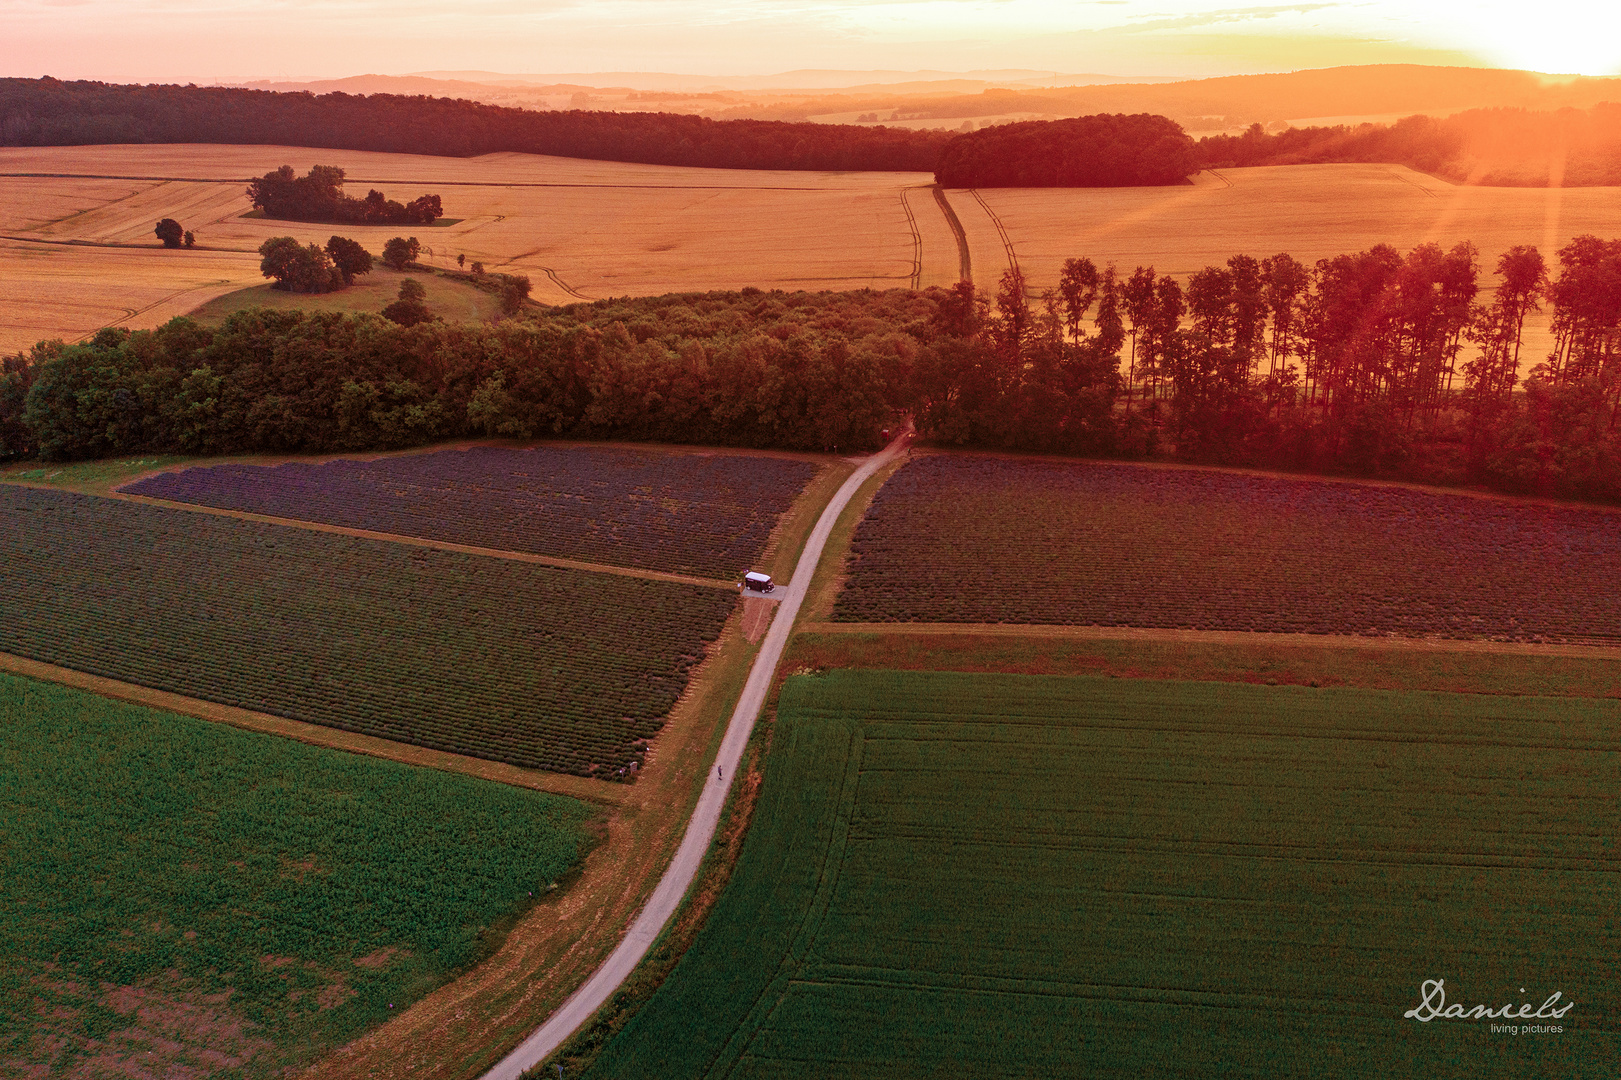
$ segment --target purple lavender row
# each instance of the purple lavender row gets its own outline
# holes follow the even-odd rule
[[[1020,622],[1219,630],[1562,641],[1621,638],[1621,512],[1490,498],[1394,486],[1132,465],[1012,460],[972,455],[930,455],[905,467],[881,489],[853,544],[854,562],[834,617],[850,621]]]
[[[361,461],[295,462],[275,466],[225,465],[158,474],[122,488],[129,493],[188,503],[482,547],[714,577],[736,575],[757,561],[777,520],[816,472],[815,465],[794,459],[724,454],[667,453],[609,448],[474,448]]]

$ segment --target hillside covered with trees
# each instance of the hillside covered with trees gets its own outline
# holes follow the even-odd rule
[[[1195,145],[1179,126],[1162,116],[1140,115],[1100,115],[1053,121],[1032,121],[994,126],[958,136],[945,145],[935,172],[937,182],[947,187],[1081,187],[1166,185],[1181,183],[1200,168]]]

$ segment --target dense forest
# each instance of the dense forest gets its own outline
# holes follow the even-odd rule
[[[71,145],[113,143],[200,143],[302,146],[463,157],[505,151],[654,164],[754,169],[932,171],[949,133],[895,128],[747,120],[716,121],[688,114],[536,111],[422,96],[324,94],[319,96],[230,88],[162,85],[136,85],[0,78],[0,145]]]
[[[1621,243],[1584,235],[1558,252],[1557,274],[1534,247],[1512,248],[1494,265],[1502,284],[1485,294],[1474,247],[1423,245],[1405,254],[1383,245],[1305,265],[1287,255],[1234,257],[1182,281],[1140,266],[1128,274],[1078,258],[1066,262],[1058,288],[1033,302],[1015,270],[988,296],[963,283],[950,290],[789,294],[756,290],[596,302],[527,313],[488,326],[432,322],[404,328],[375,316],[247,310],[212,331],[180,318],[155,331],[104,330],[83,344],[44,343],[5,362],[0,379],[0,456],[90,457],[137,452],[320,451],[408,446],[451,437],[595,437],[806,449],[870,450],[908,412],[924,437],[948,445],[1267,467],[1494,487],[1498,489],[1621,502]],[[1556,349],[1519,379],[1526,317],[1549,306]]]
[[[430,224],[444,215],[439,195],[423,195],[405,205],[390,199],[373,188],[363,200],[343,195],[345,170],[332,166],[313,166],[305,176],[298,177],[291,166],[284,165],[248,183],[246,192],[253,207],[271,218],[311,222],[368,224]]]
[[[1001,125],[958,136],[945,145],[935,171],[936,181],[946,187],[1071,187],[1164,185],[1181,183],[1200,168],[1195,145],[1179,126],[1162,116],[1142,115],[1100,115],[1053,121],[1032,121]]]

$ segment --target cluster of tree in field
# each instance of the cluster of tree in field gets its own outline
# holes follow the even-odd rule
[[[598,302],[485,325],[426,321],[407,327],[374,316],[257,309],[233,314],[215,331],[180,317],[153,331],[104,330],[79,344],[43,343],[8,362],[0,386],[0,456],[36,453],[49,458],[85,458],[139,452],[319,451],[410,446],[452,437],[593,437],[819,450],[870,450],[907,406],[911,364],[928,336],[936,303],[930,296],[902,291],[786,295],[746,292]]]
[[[303,246],[294,236],[270,237],[259,248],[262,276],[275,279],[274,288],[297,293],[322,293],[338,290],[353,284],[355,277],[372,272],[374,257],[360,243],[350,238],[333,235],[324,247],[312,242]]]
[[[934,176],[945,187],[1071,187],[1164,185],[1181,183],[1200,169],[1195,144],[1176,123],[1162,116],[1140,115],[1098,115],[1055,121],[1033,121],[995,126],[953,138],[943,149]]]
[[[1242,254],[1195,274],[1185,283],[1140,266],[1129,275],[1076,258],[1065,263],[1059,285],[1032,307],[1020,272],[1010,270],[991,299],[962,283],[939,308],[949,335],[924,354],[913,384],[920,430],[944,442],[1015,449],[1144,456],[1489,485],[1503,489],[1621,500],[1621,243],[1583,235],[1560,250],[1557,280],[1536,248],[1514,247],[1496,263],[1501,285],[1483,300],[1478,256],[1472,245],[1422,245],[1404,256],[1386,244],[1305,265],[1285,253],[1261,260]],[[1551,303],[1555,350],[1519,381],[1524,321]]]
[[[1198,141],[1200,166],[1210,168],[1342,162],[1398,163],[1461,182],[1503,186],[1609,186],[1621,184],[1621,104],[1600,104],[1589,110],[1563,109],[1554,112],[1503,108],[1470,110],[1441,119],[1415,115],[1392,124],[1293,128],[1267,135],[1258,123],[1240,136],[1210,136]]]
[[[389,199],[380,191],[372,188],[363,200],[343,195],[345,171],[340,167],[315,165],[302,177],[297,177],[292,166],[284,165],[250,182],[245,191],[252,205],[268,217],[289,220],[330,223],[377,224],[432,223],[444,215],[440,195],[423,195],[405,205]]]
[[[688,114],[536,111],[424,96],[283,93],[231,88],[164,85],[138,86],[48,79],[0,79],[0,145],[74,145],[108,143],[199,143],[307,146],[464,157],[497,152],[520,152],[654,164],[759,169],[931,171],[950,133],[897,128],[749,120],[716,121]]]
[[[195,233],[185,229],[177,220],[170,218],[164,218],[157,223],[154,229],[154,233],[165,248],[173,249],[182,247],[191,248],[195,246]]]

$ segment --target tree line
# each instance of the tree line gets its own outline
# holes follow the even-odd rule
[[[1405,254],[1385,245],[1304,264],[1288,255],[1233,257],[1186,279],[1068,259],[1056,287],[1035,296],[1016,270],[987,295],[964,282],[949,290],[789,294],[756,290],[601,302],[531,312],[485,326],[430,322],[403,327],[372,315],[241,311],[212,331],[180,318],[155,331],[104,330],[83,344],[44,343],[6,363],[0,378],[0,456],[88,457],[137,452],[215,453],[378,449],[467,436],[612,438],[817,450],[868,450],[906,413],[924,437],[945,445],[1256,466],[1456,484],[1621,501],[1621,241],[1582,236],[1558,251],[1557,273],[1534,247],[1514,247],[1497,260],[1498,288],[1482,290],[1479,256],[1471,245],[1422,245]],[[1554,349],[1520,378],[1526,319],[1550,308]]]
[[[162,85],[143,86],[7,78],[0,80],[0,145],[73,145],[111,143],[199,143],[306,146],[461,157],[506,151],[653,164],[750,169],[932,171],[949,133],[898,128],[748,120],[713,120],[688,114],[536,111],[424,96],[285,93],[233,88]]]
[[[1055,187],[1134,186],[1178,184],[1200,169],[1195,144],[1176,123],[1162,116],[1140,115],[1099,115],[1053,121],[1030,121],[996,126],[957,136],[944,146],[935,173],[936,181],[945,187]]]
[[[1206,136],[1196,144],[1202,168],[1347,162],[1396,163],[1463,183],[1503,186],[1621,186],[1621,105],[1604,103],[1585,111],[1569,108],[1552,111],[1503,108],[1469,110],[1440,119],[1419,115],[1387,125],[1371,123],[1286,129],[1269,135],[1256,123],[1240,136]]]
[[[363,200],[343,195],[345,170],[332,166],[314,165],[304,177],[298,177],[291,166],[284,165],[249,182],[246,192],[252,206],[267,217],[288,220],[328,223],[376,224],[431,223],[444,215],[439,195],[423,195],[406,204],[389,199],[381,192],[372,188]]]
[[[310,452],[400,447],[465,436],[606,438],[815,450],[870,450],[906,408],[910,365],[926,335],[935,302],[911,291],[787,294],[745,292],[603,302],[540,311],[486,325],[425,321],[406,327],[373,315],[256,309],[234,313],[216,330],[180,317],[152,331],[103,330],[80,344],[47,342],[8,360],[0,382],[0,457],[33,454],[55,459],[91,458],[128,453]]]
[[[1160,458],[1490,486],[1502,490],[1621,500],[1621,243],[1583,235],[1559,251],[1556,279],[1535,247],[1518,246],[1500,256],[1496,291],[1483,297],[1478,252],[1467,242],[1447,250],[1426,243],[1403,255],[1386,244],[1304,265],[1285,253],[1262,259],[1240,254],[1181,280],[1138,266],[1129,275],[1079,258],[1065,262],[1057,288],[1032,299],[1020,272],[1009,270],[992,297],[960,283],[940,306],[948,338],[923,354],[914,386],[919,428],[942,442],[1009,449]],[[1525,320],[1549,304],[1555,349],[1520,380]]]

